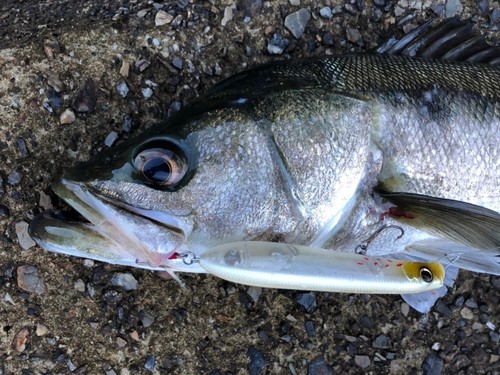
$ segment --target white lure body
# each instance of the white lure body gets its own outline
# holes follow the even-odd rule
[[[199,265],[209,273],[225,280],[246,285],[271,288],[333,292],[379,294],[410,294],[433,290],[443,286],[444,268],[439,262],[427,263],[413,262],[332,251],[304,246],[270,242],[246,241],[226,244],[212,248],[198,258]]]

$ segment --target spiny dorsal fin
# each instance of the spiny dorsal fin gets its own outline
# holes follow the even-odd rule
[[[443,21],[439,19],[433,19],[423,24],[412,31],[399,40],[392,37],[376,49],[376,53],[394,55],[401,55],[413,57],[430,58],[454,61],[460,61],[474,63],[483,63],[495,65],[500,63],[500,47],[489,44],[484,36],[472,22],[460,20],[457,16]]]
[[[397,207],[389,210],[389,215],[399,221],[404,222],[414,227],[471,247],[500,254],[500,214],[496,212],[483,207],[464,202],[415,194],[397,192],[399,193],[380,193],[382,197]]]

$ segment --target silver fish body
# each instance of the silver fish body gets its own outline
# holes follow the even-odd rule
[[[413,203],[413,194],[445,200],[445,207],[452,200],[466,203],[463,217],[476,206],[485,210],[474,217],[477,228],[485,215],[495,228],[500,204],[500,68],[496,66],[373,54],[359,54],[279,63],[263,66],[237,75],[220,83],[188,107],[135,140],[122,144],[86,164],[74,167],[56,184],[56,192],[89,220],[92,224],[71,224],[71,247],[64,233],[69,224],[43,215],[32,223],[31,232],[39,244],[50,250],[112,262],[148,268],[203,272],[196,264],[189,268],[172,255],[185,252],[200,254],[215,246],[234,241],[276,241],[353,252],[369,238],[368,254],[402,253],[414,242],[450,238],[444,224],[436,225],[437,230],[399,219],[413,215],[404,210],[396,216],[379,192],[404,192]],[[467,248],[478,242],[477,248],[498,253],[498,249],[484,249],[480,238],[465,234]],[[397,225],[405,231],[401,240],[389,229],[378,232],[379,227]],[[447,222],[446,210],[438,209],[443,214],[440,223]],[[485,272],[498,273],[498,264]],[[461,230],[452,225],[452,232]]]

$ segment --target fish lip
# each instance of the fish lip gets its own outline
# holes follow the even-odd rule
[[[143,210],[126,205],[119,205],[109,199],[105,199],[89,189],[87,183],[79,182],[64,177],[53,182],[52,188],[57,195],[82,215],[89,222],[78,222],[54,217],[46,212],[36,217],[30,225],[30,235],[39,245],[49,251],[93,259],[110,263],[159,270],[193,272],[205,272],[195,267],[187,267],[179,260],[171,259],[173,254],[185,250],[185,243],[191,228],[188,221],[181,226],[182,220],[163,212]]]

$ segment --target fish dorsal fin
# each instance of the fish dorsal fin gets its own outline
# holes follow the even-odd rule
[[[383,54],[437,59],[475,63],[482,63],[495,65],[500,64],[500,47],[491,45],[472,22],[468,21],[462,21],[457,16],[443,21],[440,19],[433,19],[421,25],[400,39],[392,37],[376,49],[376,53]]]
[[[389,215],[399,221],[404,222],[414,227],[471,247],[500,254],[500,214],[492,210],[479,206],[464,202],[415,194],[399,193],[383,193],[379,195],[397,207],[389,209]]]

